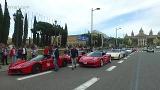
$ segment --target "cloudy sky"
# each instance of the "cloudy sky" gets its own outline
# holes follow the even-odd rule
[[[32,28],[33,20],[34,15],[36,15],[38,20],[45,21],[52,23],[56,20],[57,20],[60,25],[64,26],[65,23],[67,23],[70,36],[71,35],[86,33],[89,29],[90,31],[91,21],[91,8],[102,8],[99,10],[94,11],[93,15],[94,15],[93,20],[94,24],[93,29],[96,30],[100,31],[108,35],[109,36],[115,36],[115,32],[116,28],[123,28],[119,30],[118,31],[118,37],[122,37],[127,33],[129,36],[132,30],[137,34],[142,26],[143,30],[147,35],[152,28],[154,34],[157,34],[158,31],[160,31],[160,0],[7,0],[10,13],[11,17],[13,17],[13,15],[19,7],[22,8],[23,14],[28,13],[29,19],[29,28]],[[12,36],[13,30],[13,18],[11,18],[11,25],[10,36]],[[0,2],[4,7],[4,0],[0,0]]]

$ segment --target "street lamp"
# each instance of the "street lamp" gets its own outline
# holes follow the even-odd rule
[[[117,49],[117,30],[123,29],[121,28],[116,28],[116,45],[115,45]]]
[[[92,40],[93,42],[92,37],[93,25],[93,11],[100,10],[100,8],[97,8],[93,9],[92,7],[91,12],[91,46],[92,44]]]

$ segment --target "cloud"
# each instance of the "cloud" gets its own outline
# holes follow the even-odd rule
[[[31,28],[33,23],[33,19],[34,15],[36,15],[38,20],[46,21],[54,24],[54,20],[57,20],[60,25],[64,26],[65,23],[67,23],[69,32],[69,34],[77,34],[87,32],[87,30],[90,30],[91,14],[91,8],[95,8],[99,7],[102,9],[98,11],[94,11],[94,29],[99,30],[105,33],[110,36],[114,36],[115,30],[113,30],[117,27],[123,27],[123,31],[121,31],[118,35],[122,37],[124,33],[128,33],[129,34],[133,29],[137,34],[139,30],[142,26],[144,28],[145,32],[148,32],[153,27],[153,31],[157,32],[159,28],[159,23],[158,19],[160,18],[160,13],[158,12],[160,8],[160,1],[158,0],[40,0],[8,0],[8,5],[13,6],[29,6],[28,8],[24,9],[23,10],[24,13],[27,12],[29,16],[29,27]],[[12,15],[16,10],[10,8],[10,15]],[[10,36],[12,35],[13,31],[13,20],[11,21],[12,25]],[[4,0],[0,0],[0,3],[1,1],[4,6]]]

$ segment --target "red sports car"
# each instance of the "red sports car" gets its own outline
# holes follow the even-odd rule
[[[93,52],[91,52],[86,55],[87,56],[82,56],[79,61],[80,66],[89,66],[100,67],[107,63],[111,63],[111,55],[109,55],[105,53],[97,51]]]
[[[65,54],[61,56],[63,59],[67,61],[67,63],[71,63],[71,56],[69,54]],[[86,54],[85,53],[84,51],[78,51],[78,55],[77,62],[79,62],[79,59]]]
[[[85,51],[78,51],[78,56],[77,60],[78,64],[81,57],[86,55]]]
[[[63,55],[59,57],[64,58],[62,59],[68,62],[66,63],[71,63],[71,59],[70,55],[66,54],[63,54]]]
[[[32,60],[27,61],[23,60],[19,60],[15,63],[10,64],[8,69],[8,73],[9,75],[16,74],[25,74],[36,73],[52,69],[54,68],[53,60],[52,56],[44,57],[44,55],[40,55],[36,56],[37,57],[30,59]],[[67,65],[67,61],[65,61],[60,55],[59,61],[58,59],[58,63],[59,67],[65,66]]]

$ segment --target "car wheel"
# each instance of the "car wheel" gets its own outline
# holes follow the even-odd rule
[[[61,66],[66,67],[67,65],[67,61],[65,59],[63,62],[63,65]]]
[[[37,73],[41,72],[41,66],[42,65],[36,64],[32,67],[32,73]]]
[[[104,64],[103,60],[100,60],[100,66],[101,68]]]

